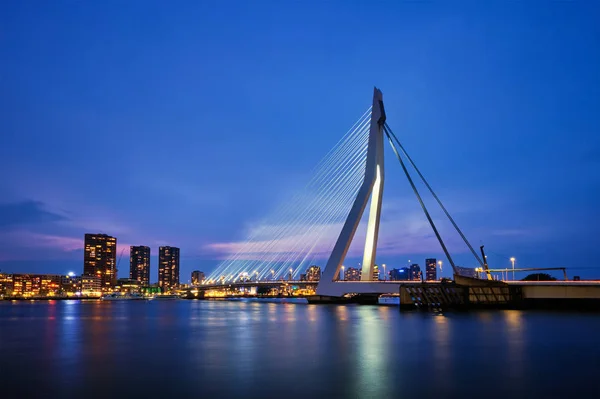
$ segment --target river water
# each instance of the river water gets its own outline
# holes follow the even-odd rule
[[[181,301],[130,301],[126,302],[72,301],[0,302],[0,398],[150,398],[480,398],[521,398],[600,397],[600,314],[500,311],[437,314],[401,313],[394,307],[347,305],[312,305],[290,302],[278,303],[243,301]]]

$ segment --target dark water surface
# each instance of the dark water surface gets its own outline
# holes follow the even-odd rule
[[[396,307],[315,305],[288,303],[190,301],[91,302],[58,301],[54,302],[0,302],[0,398],[96,398],[121,398],[428,398],[600,397],[600,315],[580,314],[508,311],[444,314],[399,313]]]

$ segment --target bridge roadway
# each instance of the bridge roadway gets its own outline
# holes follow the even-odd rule
[[[334,284],[339,287],[340,296],[350,293],[361,293],[369,291],[369,293],[398,293],[400,285],[415,284],[422,284],[421,281],[338,281]],[[275,281],[248,281],[231,283],[213,284],[204,284],[189,288],[191,291],[197,289],[201,291],[225,289],[230,288],[270,287],[279,287],[292,285],[302,287],[315,287],[320,283],[317,281],[305,281],[289,280],[287,281],[277,280]],[[427,283],[439,284],[439,281],[430,281]]]
[[[194,286],[190,288],[192,290],[197,289],[201,291],[214,290],[224,289],[231,288],[240,288],[263,287],[279,287],[289,285],[300,286],[304,287],[315,286],[315,288],[318,284],[318,281],[286,281],[279,280],[275,281],[248,281],[231,283],[213,284],[205,284]]]
[[[456,282],[464,287],[469,286],[474,287],[492,284],[492,286],[519,287],[522,294],[522,303],[536,303],[549,305],[553,308],[557,304],[572,304],[573,308],[588,307],[600,309],[600,281],[492,281],[473,279],[466,279],[458,277]],[[399,294],[401,287],[407,288],[414,285],[415,287],[425,285],[431,287],[440,285],[441,281],[432,281],[428,282],[416,281],[339,281],[328,284],[328,291],[334,293],[328,297],[342,297],[347,294]],[[250,281],[222,284],[207,284],[190,288],[190,290],[197,289],[201,291],[237,288],[264,287],[278,288],[292,285],[303,288],[312,287],[316,288],[319,283],[312,281]]]

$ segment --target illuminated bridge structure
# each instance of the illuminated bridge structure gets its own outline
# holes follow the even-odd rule
[[[283,280],[297,280],[308,267],[326,259],[326,264],[316,288],[317,296],[323,298],[337,298],[352,294],[376,295],[401,293],[403,286],[406,293],[414,293],[419,282],[395,281],[379,281],[373,272],[376,256],[385,176],[384,153],[384,141],[389,143],[453,271],[454,279],[467,286],[490,286],[485,289],[495,296],[497,284],[505,284],[502,292],[510,289],[505,283],[478,279],[478,272],[488,267],[476,252],[388,124],[381,91],[375,87],[371,106],[318,165],[313,172],[313,177],[301,192],[270,215],[251,232],[247,239],[237,246],[237,250],[222,262],[199,289],[203,290],[230,287],[271,286],[282,284]],[[412,166],[412,173],[417,175],[469,249],[479,267],[475,268],[463,268],[456,265],[433,220],[409,171]],[[339,274],[362,217],[369,204],[360,281],[345,281]],[[439,282],[427,283],[423,287],[425,296],[431,289],[431,295],[439,291]],[[297,282],[293,283],[314,286],[315,282]],[[421,297],[409,295],[413,301]],[[334,241],[327,237],[337,237]]]

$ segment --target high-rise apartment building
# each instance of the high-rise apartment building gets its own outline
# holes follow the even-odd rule
[[[159,257],[158,280],[159,287],[164,291],[170,290],[179,285],[180,277],[179,273],[180,253],[180,249],[175,247],[165,246],[159,248]]]
[[[433,281],[437,280],[437,271],[436,267],[437,263],[437,259],[430,258],[425,260],[426,270],[426,281]]]
[[[130,279],[135,280],[139,282],[144,286],[148,286],[150,278],[150,258],[151,252],[150,247],[146,246],[130,246]]]
[[[101,291],[110,291],[115,286],[117,277],[116,262],[116,254],[117,238],[103,234],[85,234],[84,251],[84,263],[83,274],[86,275],[100,277]]]

